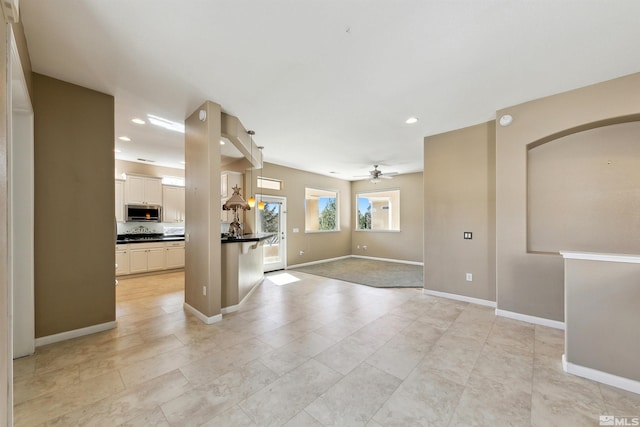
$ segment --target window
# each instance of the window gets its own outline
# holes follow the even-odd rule
[[[278,190],[278,191],[282,190],[282,181],[276,179],[259,176],[257,179],[257,188],[260,188],[274,190]]]
[[[339,231],[338,201],[338,192],[333,190],[325,190],[308,187],[305,190],[305,232],[314,232]]]
[[[386,190],[382,191],[375,191],[356,193],[357,205],[357,219],[356,217],[357,230],[386,231],[400,231],[400,190]]]

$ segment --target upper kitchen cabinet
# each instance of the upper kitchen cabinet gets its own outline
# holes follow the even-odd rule
[[[161,178],[146,177],[144,176],[128,175],[125,184],[125,204],[137,204],[162,205],[162,182]]]
[[[124,211],[124,181],[117,179],[115,182],[115,217],[117,222],[125,222]]]
[[[185,221],[185,187],[170,186],[164,185],[163,188],[163,222],[168,223],[181,223]]]
[[[237,185],[239,187],[243,187],[243,174],[238,172],[230,171],[225,171],[221,173],[221,198],[230,198],[233,193],[233,187]],[[241,194],[245,193],[241,191]]]
[[[243,174],[238,172],[229,171],[221,172],[221,206],[232,196],[233,192],[233,187],[237,186],[241,188],[243,185]],[[229,211],[225,211],[223,208],[221,211],[221,222],[229,222],[233,220],[233,214]],[[245,194],[247,193],[241,190],[241,194]]]

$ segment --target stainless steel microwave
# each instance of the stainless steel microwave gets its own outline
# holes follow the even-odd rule
[[[153,205],[135,205],[129,204],[125,206],[126,212],[126,222],[161,222],[161,206]]]

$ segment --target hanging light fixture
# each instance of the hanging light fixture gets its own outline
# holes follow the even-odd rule
[[[262,175],[263,167],[264,167],[263,158],[263,152],[264,146],[257,146],[260,151],[260,165],[261,167],[260,172],[260,176]],[[262,192],[260,192],[260,200],[258,203],[258,209],[260,210],[264,210],[265,208],[265,204],[263,200],[262,199]]]
[[[252,208],[255,207],[256,203],[256,199],[255,198],[252,194],[253,194],[252,188],[253,182],[253,177],[252,173],[253,167],[253,157],[252,152],[253,146],[253,142],[252,138],[255,133],[253,130],[248,130],[247,132],[250,136],[250,151],[251,155],[250,162],[250,196],[247,200],[247,204]]]

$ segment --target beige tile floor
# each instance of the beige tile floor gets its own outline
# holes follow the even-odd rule
[[[212,325],[205,325],[183,311],[183,273],[175,273],[122,280],[117,288],[117,329],[39,348],[34,355],[14,362],[15,424],[19,426],[117,426],[194,426],[483,426],[597,426],[599,414],[640,416],[640,396],[566,374],[562,372],[563,332],[494,316],[490,308],[428,296],[415,289],[379,289],[292,272],[300,281],[278,287],[268,277],[237,312]]]

